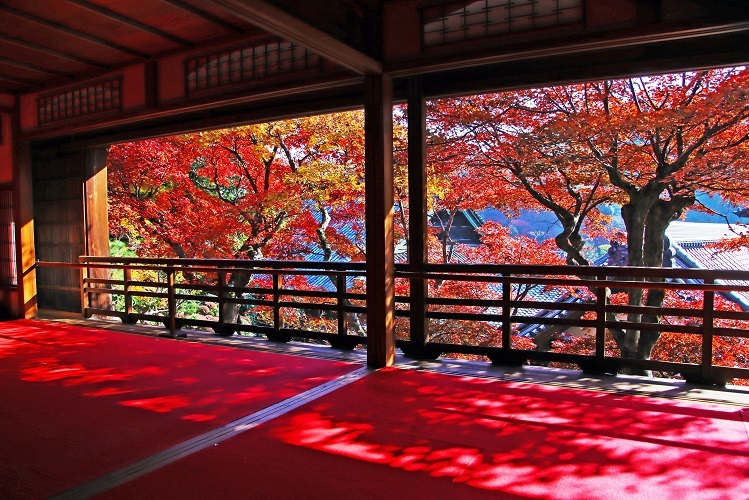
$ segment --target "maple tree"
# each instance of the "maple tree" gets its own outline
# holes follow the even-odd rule
[[[539,242],[532,238],[511,235],[509,229],[494,222],[484,223],[475,229],[475,244],[464,244],[455,240],[456,220],[471,210],[481,210],[494,202],[481,187],[481,181],[474,170],[475,166],[465,160],[472,146],[462,138],[448,138],[432,133],[428,139],[429,144],[426,177],[428,225],[427,246],[427,262],[445,264],[458,263],[525,264],[559,264],[563,262],[550,241]],[[397,105],[394,111],[394,159],[395,229],[396,241],[402,242],[402,251],[396,254],[396,259],[405,261],[410,242],[408,234],[409,214],[407,127],[407,107]],[[501,345],[502,328],[499,323],[491,321],[463,321],[451,319],[430,319],[428,338],[429,342],[497,347]],[[487,283],[446,280],[428,280],[429,296],[436,299],[468,299],[498,302],[501,297],[501,287]],[[430,308],[433,312],[483,315],[491,314],[493,307],[485,305],[441,305]],[[531,349],[535,347],[532,340],[512,334],[513,347]],[[409,339],[409,324],[396,321],[396,335],[402,339]],[[409,297],[410,289],[408,283],[396,279],[396,295]],[[530,292],[530,286],[519,286],[513,289],[513,298],[520,300]],[[506,213],[517,213],[521,204],[506,204]],[[472,358],[453,353],[453,357]]]
[[[701,335],[677,332],[663,331],[651,352],[651,359],[661,361],[695,364],[701,364],[703,339]],[[665,325],[692,326],[699,328],[701,324],[700,313],[704,305],[704,296],[702,292],[691,290],[668,290],[664,295],[664,306],[676,310],[693,311],[693,316],[679,315],[665,317],[661,322]],[[741,336],[715,335],[712,341],[713,365],[745,368],[749,367],[749,341]],[[591,355],[595,354],[595,339],[594,335],[574,336],[557,334],[551,348],[557,352],[570,354]],[[738,312],[742,309],[736,302],[717,293],[714,297],[714,311]],[[748,326],[746,321],[731,319],[714,319],[713,327],[737,331],[746,330]],[[605,345],[605,354],[609,357],[619,357],[621,352],[612,335],[607,333]],[[626,303],[626,294],[622,293],[614,296],[614,302],[622,304]],[[737,385],[749,385],[749,379],[734,379],[730,382]],[[664,376],[679,377],[679,374],[669,373]]]
[[[336,252],[348,260],[363,260],[363,113],[357,111],[290,120],[114,145],[109,150],[110,231],[114,236],[132,242],[140,256],[195,258],[228,258],[254,260],[265,258],[295,260],[312,257],[328,262]],[[236,272],[230,276],[229,286],[246,287],[253,274]],[[239,304],[227,303],[224,312],[228,322],[238,322]]]
[[[441,143],[462,143],[464,168],[472,172],[471,186],[480,187],[484,199],[503,209],[531,204],[554,213],[563,229],[555,239],[570,265],[590,264],[583,252],[586,236],[606,235],[610,216],[601,211],[602,206],[619,203],[626,231],[628,265],[655,267],[662,265],[665,228],[687,210],[695,208],[696,192],[718,193],[729,201],[745,200],[749,192],[747,141],[749,137],[749,70],[742,68],[724,69],[595,82],[441,100],[432,103],[433,133],[439,135]],[[611,330],[623,357],[648,358],[659,337],[658,332],[628,328]],[[644,295],[641,290],[630,290],[628,304],[658,307],[664,302],[664,292],[656,290]],[[661,321],[657,315],[633,313],[626,319],[631,323]]]
[[[504,264],[560,264],[564,261],[555,250],[553,242],[547,241],[540,242],[526,236],[512,237],[508,228],[489,221],[479,228],[480,245],[457,244],[450,252],[444,252],[449,235],[432,234],[429,239],[430,262],[447,263],[454,262]],[[495,283],[452,280],[429,280],[429,297],[481,301],[481,305],[434,305],[431,310],[437,313],[466,313],[484,315],[498,314],[497,307],[502,297],[502,286]],[[476,321],[445,319],[431,319],[429,327],[429,340],[433,342],[497,347],[501,346],[502,326],[500,322],[488,320]],[[517,325],[514,326],[511,338],[513,348],[524,349],[534,349],[535,345],[531,339],[517,335]],[[513,300],[522,300],[531,293],[532,285],[515,285],[511,292]]]
[[[432,223],[428,239],[429,263],[473,262],[503,264],[590,264],[585,243],[596,237],[613,238],[610,204],[622,206],[629,265],[660,266],[663,256],[663,234],[669,222],[695,206],[696,192],[719,193],[728,201],[739,201],[749,193],[747,167],[747,70],[737,68],[599,82],[436,100],[428,103],[428,209]],[[363,117],[362,111],[317,116],[117,145],[110,149],[111,230],[115,236],[136,243],[140,256],[217,257],[260,259],[364,260]],[[523,210],[549,211],[556,217],[562,230],[553,240],[543,241],[512,234],[507,228],[491,222],[478,228],[475,245],[461,245],[452,239],[458,214],[495,208],[511,218]],[[408,246],[409,195],[408,188],[407,109],[397,105],[394,115],[395,240],[400,243],[395,257],[404,261]],[[466,322],[431,320],[429,336],[431,341],[495,346],[500,344],[501,329],[495,321]],[[500,299],[498,287],[445,280],[429,282],[430,296],[437,298]],[[615,350],[625,357],[649,357],[659,334],[631,329],[611,329]],[[633,292],[611,298],[632,305],[658,306],[670,298],[656,291],[646,294]],[[437,306],[431,310],[487,314],[491,308],[484,306]],[[252,279],[268,279],[237,272],[229,285],[243,287]],[[659,317],[633,314],[626,318],[629,323],[662,321]],[[237,321],[238,306],[227,304],[227,321]],[[398,280],[397,295],[408,295],[408,282]],[[515,299],[524,297],[529,289],[518,286],[512,290]],[[326,318],[298,317],[296,323],[324,322]],[[408,338],[408,327],[401,322],[398,327],[399,338]],[[529,347],[528,339],[515,337],[512,344]]]

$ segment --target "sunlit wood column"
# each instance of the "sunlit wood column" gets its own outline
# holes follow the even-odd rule
[[[367,330],[368,366],[383,367],[393,364],[395,359],[395,340],[394,239],[393,230],[394,206],[392,156],[392,80],[388,75],[370,74],[365,77],[365,166],[366,226]]]
[[[426,175],[427,156],[426,133],[426,106],[421,77],[414,77],[409,81],[408,94],[408,177],[409,199],[409,271],[423,273],[427,259],[427,202]],[[411,303],[410,308],[410,331],[411,349],[405,354],[415,357],[425,357],[425,346],[428,340],[428,323],[426,317],[426,305],[427,291],[426,280],[412,280],[410,284]]]
[[[84,204],[85,250],[86,254],[92,256],[109,256],[109,239],[107,201],[107,152],[104,148],[86,149],[84,156]],[[93,294],[90,307],[105,309],[110,309],[111,297],[106,294]],[[108,270],[103,268],[94,268],[87,271],[88,277],[104,279],[108,278]]]
[[[18,294],[18,313],[19,317],[32,318],[37,315],[37,297],[34,231],[34,220],[31,149],[28,141],[16,141],[14,136],[13,172],[14,182],[14,204],[16,223]],[[17,118],[14,122],[14,130],[18,130]]]

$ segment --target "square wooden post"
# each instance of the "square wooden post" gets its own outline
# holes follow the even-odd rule
[[[408,176],[409,198],[409,243],[408,247],[409,269],[413,272],[424,273],[427,260],[427,194],[426,183],[427,179],[426,108],[422,79],[414,76],[409,82],[408,91]],[[426,317],[426,301],[428,292],[427,281],[422,279],[412,279],[410,285],[410,332],[411,348],[407,354],[416,358],[432,358],[436,356],[426,353],[426,345],[428,341],[428,321]]]
[[[100,148],[85,150],[84,159],[84,181],[83,185],[85,244],[85,253],[90,256],[109,256],[108,196],[107,189],[107,151]],[[112,309],[111,295],[102,293],[94,293],[89,296],[88,305],[93,308],[104,309]],[[105,268],[91,268],[86,271],[88,278],[105,279],[110,279],[110,270]],[[92,287],[96,288],[103,288],[107,286],[98,284]]]
[[[395,287],[394,245],[393,223],[394,219],[394,207],[392,153],[392,79],[386,74],[368,74],[365,78],[365,178],[366,225],[367,333],[367,358],[369,366],[377,368],[392,365],[395,360]]]
[[[28,318],[36,317],[37,311],[36,261],[34,230],[34,217],[31,150],[29,141],[18,141],[15,132],[18,128],[18,116],[14,116],[13,121],[13,166],[14,187],[13,198],[16,223],[17,259],[18,293],[18,303],[17,308],[19,317]],[[20,106],[17,98],[16,109]]]

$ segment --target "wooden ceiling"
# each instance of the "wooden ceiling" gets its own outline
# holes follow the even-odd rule
[[[424,86],[429,95],[446,95],[544,82],[728,64],[747,64],[746,40],[749,35],[749,9],[735,0],[585,0],[586,18],[583,25],[451,44],[425,48],[420,37],[420,11],[424,5],[444,4],[456,9],[475,0],[0,0],[0,94],[20,95],[59,88],[143,62],[163,60],[168,54],[200,53],[268,34],[303,46],[330,62],[358,75],[386,72],[398,80],[417,75],[430,75]]]
[[[298,1],[169,0],[0,0],[0,93],[21,94],[70,83],[83,78],[90,78],[124,66],[153,59],[172,53],[244,39],[275,30],[275,34],[297,36],[312,45],[318,40],[335,40],[327,45],[336,54],[344,54],[354,44],[342,43],[336,48],[337,39],[318,27],[307,30],[294,25],[291,13]],[[370,0],[331,3],[349,11],[357,9],[362,19],[372,17],[369,9],[378,5]],[[281,29],[274,26],[280,19]],[[358,49],[352,48],[354,54],[359,55]],[[372,58],[370,65],[378,64]]]

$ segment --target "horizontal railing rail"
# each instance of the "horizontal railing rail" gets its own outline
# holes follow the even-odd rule
[[[716,296],[725,298],[723,304],[743,304],[749,296],[749,272],[716,270],[665,268],[444,264],[426,264],[417,271],[407,264],[396,264],[396,280],[409,286],[424,284],[427,290],[424,307],[412,308],[409,294],[396,296],[396,314],[401,322],[397,344],[409,356],[431,358],[447,354],[486,356],[496,364],[547,363],[573,363],[590,372],[607,373],[636,369],[679,373],[689,380],[721,383],[734,378],[749,378],[749,367],[721,365],[714,348],[717,340],[749,339],[749,312],[735,305],[725,310],[716,307]],[[182,326],[211,328],[222,335],[239,331],[265,334],[269,339],[287,341],[294,337],[329,341],[333,347],[349,349],[366,342],[365,262],[251,261],[220,259],[161,259],[82,256],[78,263],[38,262],[39,266],[68,267],[82,269],[81,297],[84,314],[118,317],[125,322],[148,321],[165,323],[171,336],[179,333]],[[625,358],[610,353],[611,332],[615,330],[674,334],[699,337],[698,352],[687,361]],[[518,339],[563,336],[573,330],[594,340],[588,353],[564,352],[548,348],[529,348]],[[653,307],[612,299],[618,293],[639,289],[647,293],[659,290],[687,297],[680,303]],[[189,318],[176,315],[179,301],[201,301],[213,304],[217,314],[210,318]],[[232,321],[223,312],[228,303],[258,312],[264,318],[251,324]],[[292,325],[285,319],[296,314],[326,318],[335,331],[324,331],[311,327],[304,319]],[[137,299],[157,298],[168,303],[162,312],[134,312],[133,301]],[[228,278],[237,272],[264,278],[264,282],[232,287]],[[327,279],[327,287],[295,287],[287,282],[302,277]],[[440,327],[451,322],[466,329],[465,339],[442,335]],[[466,332],[478,324],[486,325],[495,337],[476,341]],[[481,291],[466,295],[444,293],[447,282]],[[118,310],[95,299],[101,297],[120,297]],[[424,336],[410,335],[419,323],[429,325]],[[660,321],[632,321],[633,315],[664,318]],[[362,326],[352,335],[352,321]],[[422,310],[424,317],[414,317],[412,312]]]

